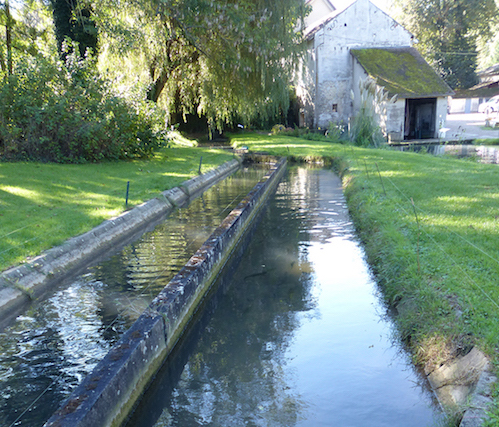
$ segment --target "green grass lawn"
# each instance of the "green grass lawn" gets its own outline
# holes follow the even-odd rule
[[[300,157],[312,157],[318,154],[336,158],[335,165],[342,175],[349,208],[371,265],[388,303],[396,309],[398,332],[411,349],[416,363],[429,368],[437,366],[447,358],[467,352],[474,344],[490,356],[494,364],[498,365],[499,332],[499,166],[482,164],[469,160],[379,149],[368,149],[286,137],[234,135],[233,144],[247,146],[250,150],[286,154],[288,146],[292,153]]]
[[[336,153],[344,151],[346,146],[339,144],[333,144],[331,140],[324,139],[319,141],[309,140],[282,135],[273,135],[261,133],[240,133],[231,135],[231,143],[236,148],[247,147],[256,152],[268,152],[274,155],[285,156],[304,159],[312,159],[324,157],[330,157]]]
[[[142,160],[75,165],[24,163],[0,163],[0,271],[30,258],[53,246],[60,244],[70,237],[84,233],[104,221],[125,211],[126,183],[130,181],[128,208],[157,196],[160,192],[176,186],[187,179],[197,175],[202,155],[202,173],[234,158],[231,153],[204,148],[178,147],[164,149],[148,160]]]

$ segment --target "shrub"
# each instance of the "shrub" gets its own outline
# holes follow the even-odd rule
[[[90,162],[141,157],[147,156],[162,143],[161,134],[154,124],[159,122],[154,106],[143,101],[127,100],[114,94],[109,82],[99,75],[92,58],[82,59],[70,53],[65,64],[39,60],[27,59],[17,65],[15,74],[0,83],[0,157],[5,160],[33,160],[70,163]]]
[[[272,135],[280,134],[315,141],[321,141],[340,142],[344,138],[345,128],[342,124],[336,124],[330,123],[330,127],[324,130],[320,128],[311,131],[309,128],[301,128],[297,127],[293,128],[287,128],[283,125],[279,124],[273,126],[271,130]]]
[[[331,139],[339,141],[344,141],[348,139],[348,126],[343,123],[343,121],[339,122],[329,122],[328,128],[326,132],[326,136]]]
[[[384,91],[382,87],[378,86],[374,80],[370,77],[360,81],[360,108],[357,114],[353,119],[351,123],[350,134],[350,138],[353,143],[358,146],[369,147],[380,147],[384,142],[384,138],[380,126],[380,117],[386,110],[386,103],[395,101],[395,97],[389,100],[387,95]]]
[[[277,124],[273,126],[271,130],[271,134],[274,135],[281,133],[286,131],[287,127],[281,124]]]

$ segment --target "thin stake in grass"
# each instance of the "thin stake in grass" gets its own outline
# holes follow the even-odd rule
[[[386,195],[386,191],[384,185],[377,162],[375,162],[378,173],[380,180],[383,190],[385,197]]]
[[[419,249],[420,243],[419,245],[420,234],[421,234],[419,221],[416,210],[415,205],[415,204],[412,197],[411,196],[411,201],[415,216],[417,225],[418,226],[417,243],[417,255],[418,271],[418,275],[422,274],[421,273],[420,268],[420,258]]]
[[[367,165],[366,159],[364,159],[365,167],[366,172],[368,180],[370,179],[370,178]]]

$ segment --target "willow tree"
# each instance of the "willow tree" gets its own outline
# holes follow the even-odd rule
[[[428,61],[436,68],[451,87],[456,88],[466,88],[472,86],[476,81],[476,72],[479,41],[490,38],[492,25],[497,21],[498,12],[495,0],[396,0],[402,11],[402,22],[416,37],[419,41],[418,48]]]
[[[289,100],[289,85],[293,68],[300,51],[301,33],[297,30],[305,12],[304,2],[300,0],[174,0],[139,1],[124,0],[117,3],[113,0],[103,0],[93,6],[101,35],[101,62],[109,72],[120,73],[125,88],[133,75],[135,83],[147,85],[147,97],[166,106],[171,117],[193,113],[206,116],[210,125],[220,127],[237,119],[248,123],[257,119],[264,120],[288,109]]]
[[[0,74],[13,74],[15,70],[15,65],[22,59],[46,57],[50,57],[54,52],[52,25],[50,17],[50,13],[46,4],[40,0],[29,0],[10,2],[7,0],[3,2],[0,0]]]

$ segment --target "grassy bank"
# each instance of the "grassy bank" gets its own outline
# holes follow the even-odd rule
[[[234,144],[247,146],[252,150],[286,154],[288,145],[298,156],[309,157],[318,153],[341,159],[336,163],[342,174],[349,207],[370,263],[387,300],[396,310],[400,336],[411,348],[416,362],[429,369],[468,351],[475,345],[490,356],[494,363],[498,362],[497,354],[499,347],[499,289],[497,282],[499,275],[499,170],[497,165],[484,165],[473,161],[436,157],[427,154],[405,153],[386,150],[366,149],[322,142],[305,141],[293,138],[260,136],[252,138],[243,135],[233,137]]]
[[[130,181],[128,207],[132,207],[156,196],[162,191],[176,186],[187,179],[197,175],[202,155],[202,173],[210,170],[233,158],[231,153],[203,148],[193,148],[179,147],[163,149],[148,160],[141,160],[75,165],[24,163],[0,163],[0,270],[3,270],[64,241],[70,237],[86,232],[103,221],[119,214],[125,210],[127,182]]]

